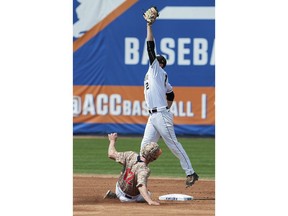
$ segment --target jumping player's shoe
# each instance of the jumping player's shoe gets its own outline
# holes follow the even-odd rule
[[[116,199],[117,197],[117,195],[111,191],[109,189],[103,198],[104,199]]]
[[[186,181],[186,188],[192,186],[199,178],[199,177],[195,171],[192,175],[188,175]]]

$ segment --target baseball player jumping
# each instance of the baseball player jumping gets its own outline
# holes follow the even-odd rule
[[[186,174],[186,187],[192,186],[199,177],[192,167],[190,160],[181,144],[178,141],[175,134],[173,123],[173,114],[169,111],[174,99],[174,93],[172,87],[168,81],[168,76],[164,69],[166,65],[166,59],[160,55],[156,56],[154,49],[155,46],[152,29],[152,25],[159,15],[156,7],[152,7],[143,14],[144,19],[147,21],[147,48],[150,64],[148,71],[145,76],[144,83],[144,90],[145,100],[150,114],[146,126],[140,149],[146,148],[144,147],[151,142],[158,142],[160,135],[168,147],[171,151],[180,161],[181,166]]]
[[[150,170],[147,165],[158,158],[161,155],[162,151],[157,143],[153,142],[149,143],[142,149],[141,156],[136,153],[131,151],[121,152],[117,152],[115,148],[117,137],[117,133],[108,134],[109,142],[110,140],[108,151],[108,157],[123,165],[123,169],[119,178],[116,184],[116,194],[109,190],[104,197],[104,199],[109,198],[109,199],[118,198],[122,202],[146,202],[150,205],[160,205],[160,203],[152,200],[150,196],[151,194],[147,188],[147,181],[150,174]]]

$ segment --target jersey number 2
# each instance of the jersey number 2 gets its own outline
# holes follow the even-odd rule
[[[149,88],[149,83],[147,81],[145,84],[146,90],[150,89]]]

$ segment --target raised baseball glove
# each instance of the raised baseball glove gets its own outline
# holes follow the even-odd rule
[[[149,25],[151,25],[155,22],[156,18],[160,15],[159,14],[158,10],[156,6],[153,6],[150,8],[144,13],[143,14],[144,19],[146,20]]]

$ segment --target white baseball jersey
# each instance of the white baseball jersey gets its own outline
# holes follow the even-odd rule
[[[151,66],[150,65],[148,71],[146,74],[144,82],[144,91],[145,99],[147,106],[149,110],[153,109],[158,108],[157,111],[149,115],[148,121],[145,128],[143,139],[142,139],[140,152],[143,147],[151,142],[158,142],[160,135],[168,147],[171,151],[180,161],[183,170],[185,171],[186,175],[190,175],[194,173],[194,169],[193,169],[189,158],[181,143],[178,142],[174,129],[173,119],[173,115],[169,109],[158,110],[160,108],[167,107],[166,93],[169,93],[173,91],[172,87],[169,83],[167,74],[160,66],[156,57]]]
[[[173,91],[172,87],[169,83],[168,80],[168,76],[166,72],[161,68],[157,59],[156,57],[154,61],[152,64],[149,68],[148,71],[145,76],[144,83],[144,91],[145,99],[148,109],[158,108],[167,106],[166,93],[169,93]]]

